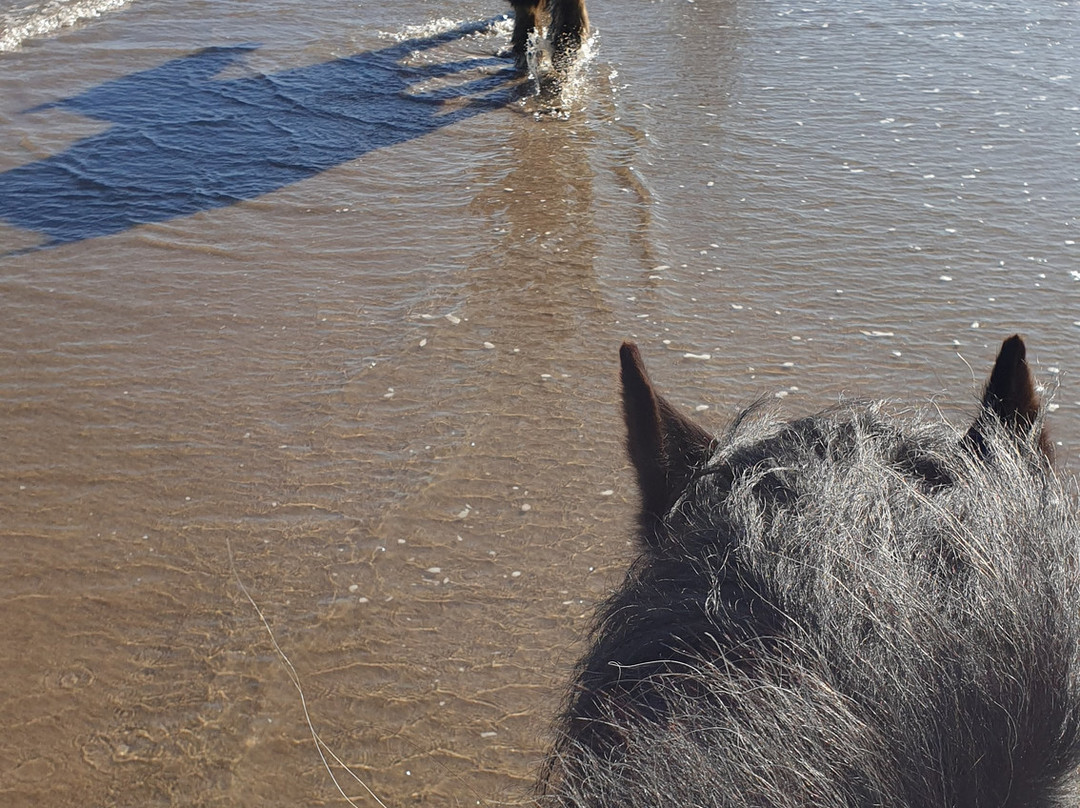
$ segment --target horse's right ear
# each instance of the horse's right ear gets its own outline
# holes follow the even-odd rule
[[[628,434],[627,445],[630,458],[636,470],[642,499],[642,523],[646,530],[646,541],[652,540],[651,527],[673,506],[688,484],[695,470],[707,460],[712,439],[707,432],[680,413],[654,390],[636,345],[628,342],[622,345],[620,352],[624,415]]]
[[[982,398],[982,411],[967,433],[965,440],[982,456],[986,456],[987,450],[985,433],[990,419],[996,420],[1020,441],[1027,440],[1034,428],[1039,430],[1037,441],[1040,449],[1048,460],[1052,460],[1052,447],[1040,421],[1042,403],[1026,360],[1026,346],[1019,335],[1014,335],[1003,342]]]

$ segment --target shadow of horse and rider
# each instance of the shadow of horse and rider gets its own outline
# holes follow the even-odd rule
[[[8,256],[121,232],[143,223],[160,222],[256,198],[377,150],[418,138],[510,102],[529,91],[509,60],[493,56],[417,66],[417,56],[473,34],[488,32],[502,17],[495,17],[430,36],[402,41],[386,48],[272,74],[227,78],[218,77],[257,46],[212,47],[94,87],[79,95],[26,111],[31,113],[58,107],[113,124],[108,130],[75,143],[65,151],[0,173],[0,219],[45,239],[33,247],[6,252]]]

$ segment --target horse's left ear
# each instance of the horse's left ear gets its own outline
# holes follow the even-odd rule
[[[651,543],[656,539],[651,528],[674,504],[687,486],[695,470],[708,459],[712,438],[706,431],[683,415],[656,392],[647,374],[639,351],[634,343],[624,343],[620,350],[624,416],[628,433],[627,445],[629,455],[637,473],[642,500],[641,518],[646,540]]]
[[[994,418],[1019,440],[1027,440],[1033,428],[1040,430],[1037,439],[1040,449],[1047,459],[1053,461],[1052,447],[1040,421],[1042,402],[1035,388],[1035,384],[1026,359],[1026,347],[1020,335],[1014,335],[1003,342],[982,398],[982,411],[967,433],[966,440],[972,444],[981,455],[985,455],[987,451],[984,433],[988,419]]]

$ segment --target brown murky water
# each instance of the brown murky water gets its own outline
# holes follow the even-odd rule
[[[856,394],[936,405],[950,418],[969,410],[1000,338],[1025,333],[1043,381],[1058,387],[1052,425],[1066,464],[1076,468],[1078,293],[1077,233],[1080,96],[1076,90],[1076,3],[892,3],[886,8],[770,0],[590,4],[599,39],[569,120],[534,116],[536,102],[468,103],[501,80],[486,58],[507,42],[507,25],[432,44],[431,38],[504,9],[496,2],[363,4],[141,1],[0,55],[0,441],[0,801],[5,805],[343,805],[309,732],[301,699],[240,583],[246,585],[294,666],[319,736],[388,806],[517,804],[523,801],[592,607],[625,568],[634,494],[621,447],[615,356],[621,339],[638,339],[660,385],[714,428],[757,395],[777,395],[792,415]],[[240,47],[204,73],[146,74],[208,47]],[[344,790],[360,804],[376,804],[336,765]],[[205,136],[177,136],[178,119],[206,126]],[[387,65],[333,60],[389,52]],[[166,199],[136,227],[122,217]],[[422,44],[394,52],[404,33]],[[33,109],[74,97],[74,106]]]

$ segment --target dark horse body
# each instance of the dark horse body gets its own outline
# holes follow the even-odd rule
[[[1080,758],[1080,556],[1074,489],[1056,477],[1042,428],[1043,413],[1018,336],[1002,345],[978,414],[969,428],[886,415],[881,405],[846,405],[786,424],[763,415],[760,406],[743,413],[725,435],[713,439],[656,393],[633,344],[622,350],[623,399],[629,450],[641,491],[640,552],[623,585],[600,610],[590,647],[581,664],[540,783],[541,805],[622,808],[633,806],[789,806],[929,808],[1077,805]]]
[[[512,47],[517,65],[521,70],[526,68],[529,35],[537,29],[538,13],[545,9],[549,19],[547,38],[553,49],[553,64],[557,71],[566,71],[588,33],[589,25],[584,0],[510,0],[515,16],[515,24],[512,36]]]

